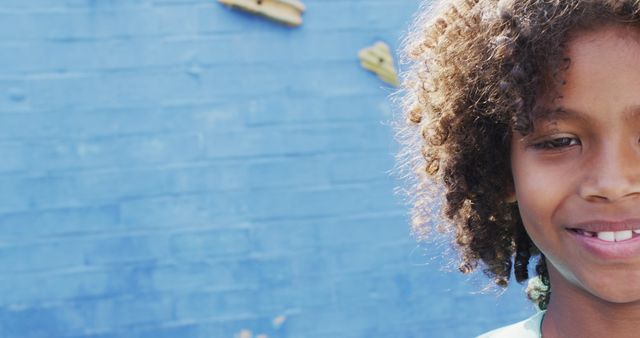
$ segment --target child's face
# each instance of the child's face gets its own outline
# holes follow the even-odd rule
[[[526,230],[536,245],[546,255],[554,295],[570,293],[616,303],[640,302],[640,235],[632,230],[640,230],[640,29],[613,26],[577,34],[568,44],[567,55],[572,62],[564,77],[566,84],[560,90],[561,98],[555,102],[565,113],[535,122],[535,132],[525,137],[515,133],[512,143],[512,168],[518,205]]]

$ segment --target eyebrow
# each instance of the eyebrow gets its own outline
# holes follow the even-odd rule
[[[590,122],[591,120],[590,116],[583,112],[562,106],[549,112],[545,118],[551,120],[557,119],[560,120],[581,120],[585,122]],[[623,120],[628,122],[640,118],[640,104],[627,107],[623,110]]]

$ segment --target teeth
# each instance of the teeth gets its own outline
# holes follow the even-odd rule
[[[640,233],[640,230],[623,230],[625,231],[607,232],[600,232],[596,233],[597,238],[601,240],[610,242],[619,241],[624,241],[632,238],[633,237],[633,233]],[[585,233],[587,232],[582,232]]]
[[[598,232],[597,235],[598,239],[611,242],[615,241],[615,236],[614,232]]]
[[[595,233],[581,230],[579,231],[582,235],[590,237],[595,237],[596,235],[596,233]]]
[[[620,231],[614,232],[615,240],[616,241],[623,241],[632,238],[632,232],[631,230],[627,230],[625,231]]]

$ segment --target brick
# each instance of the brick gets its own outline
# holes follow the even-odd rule
[[[24,274],[20,275],[6,276],[0,279],[0,284],[3,289],[11,289],[15,292],[1,294],[0,298],[2,306],[9,306],[17,304],[24,304],[35,298],[48,302],[57,301],[67,301],[90,298],[113,297],[133,290],[142,291],[141,285],[145,280],[140,268],[114,268],[109,270],[88,269],[63,271],[54,273],[46,272]]]
[[[103,231],[106,229],[116,230],[119,224],[119,209],[114,205],[107,205],[103,206],[94,206],[82,208],[77,208],[50,210],[43,211],[36,213],[29,211],[3,214],[0,218],[0,239],[4,239],[7,241],[18,241],[39,238],[49,238],[59,236],[68,236]]]
[[[339,152],[373,150],[386,149],[391,141],[383,138],[370,138],[366,137],[373,132],[388,128],[378,124],[339,124],[298,126],[292,127],[251,129],[245,132],[240,131],[216,133],[205,133],[204,139],[209,157],[219,158],[227,158],[257,156],[295,156],[306,155],[330,152]]]
[[[384,156],[378,152],[362,153],[356,154],[335,154],[331,155],[331,164],[329,171],[331,181],[336,183],[368,181],[373,180],[384,180],[388,179],[395,163],[392,155]]]
[[[4,79],[0,76],[0,92],[4,93],[0,101],[0,111],[18,111],[22,112],[27,111],[31,108],[29,100],[28,101],[27,84],[22,79],[12,78]]]
[[[75,7],[81,10],[61,10],[0,13],[1,30],[0,39],[5,40],[44,39],[61,39],[61,40],[116,37],[123,38],[139,35],[147,36],[157,34],[159,29],[159,21],[156,21],[152,11],[144,8],[123,8],[119,6],[93,6],[86,7]],[[87,3],[89,0],[80,0]]]
[[[155,70],[141,70],[137,71],[115,72],[107,72],[100,74],[81,73],[46,76],[40,76],[30,79],[27,85],[27,93],[31,106],[35,109],[70,108],[70,107],[90,109],[119,108],[125,107],[140,108],[148,108],[159,103],[167,105],[178,104],[191,100],[198,102],[203,100],[200,84],[185,71],[177,70],[168,72]],[[74,93],[74,95],[66,95],[66,93]]]
[[[232,221],[242,220],[243,217],[239,217],[247,212],[247,203],[242,199],[246,194],[234,192],[230,193],[221,192],[215,193],[203,193],[180,196],[168,196],[126,200],[120,203],[122,222],[143,228],[166,227],[172,228],[191,227],[226,227],[237,224]]]
[[[146,38],[87,40],[82,39],[70,41],[49,40],[36,42],[28,40],[6,42],[1,45],[10,52],[0,54],[0,61],[13,64],[12,68],[6,74],[30,74],[43,72],[100,71],[158,67],[177,67],[189,60],[194,47],[180,41],[176,42],[166,41],[162,39],[150,37]]]
[[[9,309],[2,307],[0,310],[0,318],[2,318],[2,334],[6,337],[28,337],[33,338],[59,336],[69,332],[61,318],[60,308],[43,307],[33,308]]]
[[[46,140],[54,139],[59,142],[71,140],[83,140],[94,143],[101,140],[105,143],[113,143],[122,142],[121,138],[142,138],[140,134],[150,135],[157,134],[173,137],[177,134],[192,133],[196,130],[206,131],[223,127],[236,128],[244,123],[243,117],[238,115],[240,104],[211,102],[205,105],[181,105],[156,108],[136,109],[131,108],[90,110],[73,108],[24,112],[8,112],[2,115],[2,122],[0,126],[0,140],[16,141],[21,140],[30,140],[29,144],[13,142],[12,146],[47,144]],[[56,119],[56,124],[49,123],[48,118]],[[74,130],[73,134],[69,135],[69,130]]]
[[[295,217],[320,217],[344,215],[357,213],[390,211],[397,207],[392,202],[390,204],[392,189],[384,184],[369,184],[367,188],[353,187],[337,187],[329,189],[301,190],[290,190],[286,189],[277,191],[271,190],[257,191],[247,198],[248,210],[252,210],[252,216],[257,220],[261,219]]]
[[[7,244],[0,246],[0,269],[3,273],[12,272],[43,271],[49,270],[75,268],[83,266],[84,262],[83,258],[84,244],[82,241],[69,239],[64,241],[50,241],[38,243],[12,244]]]
[[[212,257],[223,257],[231,255],[240,255],[249,253],[251,249],[249,242],[249,237],[246,229],[241,229],[217,230],[209,231],[192,231],[184,233],[173,234],[170,243],[171,254],[177,259],[183,260],[186,258],[190,260],[205,260]]]
[[[0,143],[0,151],[3,155],[3,161],[0,162],[0,173],[7,173],[23,171],[27,168],[25,156],[26,156],[26,153],[19,143]]]
[[[125,162],[133,166],[144,164],[187,162],[199,159],[202,155],[201,137],[197,134],[170,133],[162,134],[157,133],[152,137],[145,136],[111,137],[74,141],[41,141],[36,144],[32,145],[33,167],[39,164],[44,165],[46,169],[81,168],[122,166]]]
[[[86,240],[84,244],[86,248],[83,253],[84,263],[89,266],[98,266],[130,262],[152,262],[166,260],[170,257],[169,240],[167,235],[161,234],[156,235],[124,235],[115,237]]]
[[[254,298],[251,292],[243,290],[236,291],[219,291],[207,292],[205,291],[195,292],[177,300],[176,308],[176,316],[184,320],[187,319],[194,320],[230,316],[230,317],[247,315],[254,313],[253,306]]]
[[[236,278],[240,265],[236,264],[236,257],[229,257],[231,258],[207,262],[201,259],[195,259],[190,262],[183,259],[171,264],[157,265],[149,272],[150,282],[155,290],[166,292],[171,291],[200,290],[205,288],[210,289],[226,290],[233,289],[248,289],[257,287],[259,281],[255,281],[247,280],[242,282]]]
[[[0,214],[18,211],[25,211],[29,209],[31,203],[29,199],[29,196],[24,193],[25,189],[29,189],[28,181],[23,179],[18,179],[9,175],[5,176],[0,176]]]
[[[254,222],[250,230],[251,242],[253,252],[260,254],[286,254],[292,252],[300,254],[317,251],[321,248],[322,243],[318,238],[318,234],[317,226],[323,222],[313,219],[298,219],[294,220],[279,219],[275,220],[261,221]]]
[[[330,184],[328,176],[325,169],[329,163],[327,156],[321,156],[312,155],[310,156],[303,156],[293,159],[289,157],[279,158],[260,161],[253,163],[247,165],[247,185],[254,189],[261,189],[274,187],[277,188],[289,187],[293,188],[301,186],[312,187],[319,187],[326,186]],[[283,177],[282,172],[289,172],[289,175]]]
[[[198,28],[198,33],[206,35],[215,34],[263,31],[264,32],[282,33],[288,31],[288,29],[272,23],[264,19],[236,10],[232,10],[218,3],[211,3],[206,6],[202,6],[198,8],[197,18]]]

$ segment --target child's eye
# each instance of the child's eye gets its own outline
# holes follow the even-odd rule
[[[580,145],[580,141],[576,138],[572,137],[559,137],[556,138],[544,140],[534,144],[533,147],[540,150],[559,150],[563,148],[572,147],[570,146]]]

